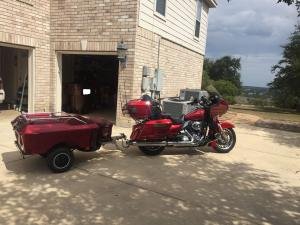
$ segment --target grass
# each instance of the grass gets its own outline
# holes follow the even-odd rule
[[[300,113],[292,110],[283,109],[279,108],[271,107],[258,107],[250,105],[234,105],[230,106],[230,111],[236,113],[240,113],[252,115],[257,116],[263,119],[292,122],[299,122],[300,124]]]

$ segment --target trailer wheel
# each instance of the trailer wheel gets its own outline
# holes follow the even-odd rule
[[[61,173],[69,170],[72,166],[74,161],[74,157],[73,153],[69,148],[65,147],[58,147],[53,150],[48,154],[47,159],[48,166],[53,172],[57,173]]]
[[[166,147],[160,146],[152,146],[154,147],[148,146],[140,146],[139,149],[145,154],[151,156],[159,155],[165,148]]]

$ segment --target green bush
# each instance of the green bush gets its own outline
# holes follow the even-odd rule
[[[236,103],[236,101],[234,96],[224,96],[223,98],[231,105],[237,104]]]
[[[239,94],[239,90],[232,82],[225,80],[216,80],[218,81],[214,81],[213,84],[214,86],[222,96],[237,96]]]
[[[269,104],[265,99],[259,98],[250,98],[249,101],[250,104],[257,106],[261,106],[261,107],[269,105]]]
[[[202,88],[204,88],[204,89],[211,85],[212,83],[212,81],[209,77],[207,71],[203,71],[202,82]]]
[[[273,66],[272,71],[275,75],[274,80],[268,84],[270,88],[270,92],[272,95],[273,100],[276,106],[281,107],[295,109],[300,111],[300,49],[300,25],[298,24],[296,28],[295,32],[293,32],[289,39],[289,43],[283,46],[282,58],[277,65]],[[297,0],[299,6],[300,8],[300,1]]]

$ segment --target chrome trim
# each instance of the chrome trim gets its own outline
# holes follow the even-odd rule
[[[174,141],[170,141],[152,142],[130,142],[129,144],[136,146],[162,146],[166,147],[170,146],[175,147],[194,147],[199,145],[195,142],[193,137],[188,131],[184,130],[185,133],[189,136],[190,140],[191,141],[182,141],[178,142]]]
[[[39,118],[34,118],[28,119],[28,121],[32,121],[47,120],[52,120],[50,119],[55,120],[59,120],[60,118],[73,119],[74,119],[84,124],[86,124],[88,123],[82,120],[77,118],[78,117],[72,116],[62,116],[60,117],[55,117]]]

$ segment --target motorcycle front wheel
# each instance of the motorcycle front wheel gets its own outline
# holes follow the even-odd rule
[[[223,130],[224,133],[218,138],[217,137],[216,151],[220,153],[228,153],[235,147],[236,141],[236,136],[235,132],[232,128],[228,128]]]
[[[151,156],[159,155],[165,148],[166,147],[160,146],[141,146],[139,147],[140,151],[141,151],[145,154]]]

